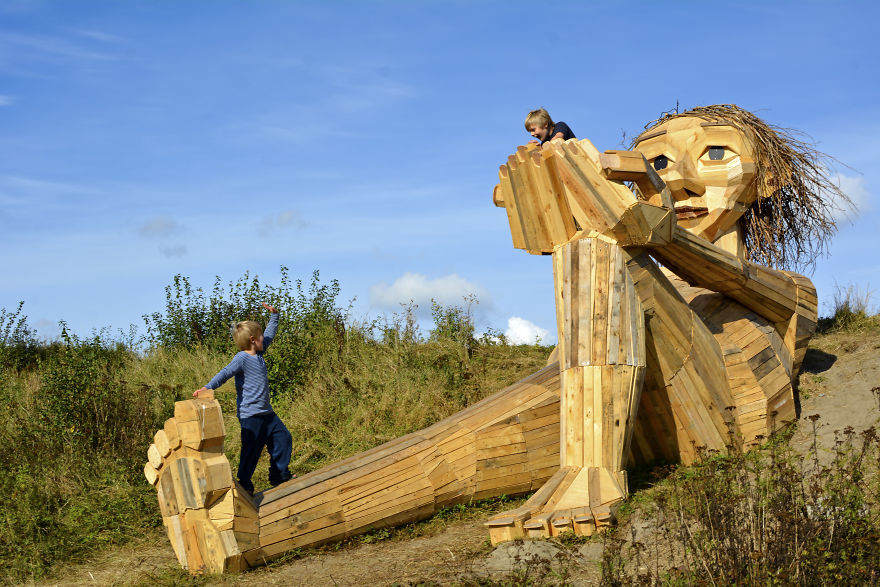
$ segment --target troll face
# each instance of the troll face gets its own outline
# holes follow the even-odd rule
[[[674,200],[676,214],[679,225],[712,242],[729,231],[758,196],[755,181],[754,151],[750,140],[740,131],[730,125],[687,116],[673,119],[646,132],[638,141],[636,147],[654,167],[670,189]]]

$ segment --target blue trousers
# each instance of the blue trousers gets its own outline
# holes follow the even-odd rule
[[[251,480],[264,446],[267,448],[270,457],[269,480],[272,487],[292,478],[288,468],[292,450],[292,438],[290,433],[278,416],[273,413],[259,415],[240,419],[241,431],[241,452],[238,473],[238,479],[243,488],[253,494],[254,488]]]

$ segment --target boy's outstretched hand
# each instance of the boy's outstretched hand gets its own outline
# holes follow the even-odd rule
[[[272,306],[264,302],[263,304],[262,302],[262,307],[269,311],[271,313],[278,313],[278,311]]]

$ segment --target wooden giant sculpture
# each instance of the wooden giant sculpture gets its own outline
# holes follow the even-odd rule
[[[735,107],[709,107],[669,116],[637,138],[634,151],[599,152],[587,141],[548,143],[544,149],[521,147],[501,169],[493,200],[507,211],[514,246],[535,254],[552,254],[559,344],[546,368],[439,423],[251,497],[236,485],[221,447],[225,433],[218,403],[210,397],[180,402],[149,450],[145,475],[156,487],[165,526],[181,565],[195,572],[241,570],[291,550],[426,517],[444,506],[480,498],[538,490],[523,506],[487,521],[493,543],[521,536],[548,536],[567,531],[588,534],[612,522],[614,506],[627,496],[627,465],[657,459],[692,461],[699,447],[722,450],[731,442],[746,446],[795,416],[793,385],[817,319],[815,290],[805,277],[748,262],[747,255],[777,259],[783,239],[760,241],[784,206],[808,206],[815,223],[793,236],[802,251],[801,236],[828,236],[834,229],[819,194],[829,191],[845,198],[822,174],[804,176],[803,159],[778,157],[791,143],[748,113]],[[767,152],[768,139],[783,146]]]

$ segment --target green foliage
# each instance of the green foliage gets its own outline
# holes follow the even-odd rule
[[[318,271],[314,271],[308,289],[304,288],[301,280],[292,281],[286,267],[280,267],[281,278],[279,287],[265,286],[258,278],[247,273],[236,281],[230,281],[224,289],[218,276],[209,297],[200,287],[193,287],[187,277],[177,275],[166,289],[166,306],[164,314],[159,312],[144,316],[147,331],[146,342],[151,348],[178,349],[191,349],[197,346],[205,346],[212,350],[227,353],[230,359],[237,351],[230,334],[231,327],[239,321],[252,320],[267,324],[269,314],[260,307],[266,301],[280,312],[279,333],[266,356],[270,385],[275,395],[292,395],[303,386],[310,374],[339,354],[345,335],[344,314],[337,306],[339,287],[337,280],[322,285]]]
[[[87,339],[81,339],[67,331],[66,325],[62,325],[61,342],[53,345],[41,362],[41,380],[40,395],[45,399],[40,405],[40,417],[45,429],[49,449],[59,451],[70,445],[90,450],[109,449],[133,453],[144,439],[139,426],[132,428],[131,423],[140,422],[147,426],[157,424],[148,418],[146,403],[139,397],[126,397],[120,393],[122,386],[122,374],[131,358],[130,351],[120,344],[103,342],[99,333]]]
[[[144,316],[148,333],[137,350],[133,335],[121,340],[103,329],[83,339],[70,333],[63,322],[61,340],[49,343],[37,341],[20,306],[14,312],[0,311],[0,444],[8,449],[0,453],[0,507],[7,520],[0,528],[0,583],[34,580],[52,573],[59,561],[79,561],[106,545],[124,542],[142,534],[143,528],[160,526],[155,490],[144,481],[142,469],[153,434],[173,412],[174,402],[188,398],[237,353],[229,333],[230,322],[253,318],[265,324],[268,315],[259,307],[264,300],[281,311],[279,332],[266,355],[274,407],[290,428],[294,441],[293,468],[300,474],[432,424],[543,366],[548,349],[475,342],[469,309],[436,307],[437,320],[428,339],[420,337],[414,305],[389,319],[352,323],[338,306],[338,282],[322,283],[316,271],[307,287],[282,268],[280,286],[269,286],[249,274],[223,287],[218,279],[209,295],[178,274],[167,288],[165,311]],[[235,469],[240,447],[232,382],[216,394],[224,412],[227,436],[224,448]],[[257,485],[267,486],[265,460],[254,478]],[[180,576],[155,576],[156,582],[177,583]]]
[[[873,329],[880,328],[880,315],[871,312],[870,303],[871,293],[867,289],[863,290],[855,285],[850,285],[844,288],[835,284],[832,306],[832,316],[819,318],[819,332],[860,332]]]
[[[688,585],[698,583],[724,585],[846,585],[877,584],[880,565],[880,452],[876,430],[872,428],[858,434],[848,428],[839,435],[829,463],[823,463],[816,451],[806,461],[794,453],[785,434],[776,436],[764,446],[746,453],[733,449],[728,455],[704,454],[694,466],[678,468],[652,492],[650,504],[645,507],[659,529],[648,544],[634,540],[627,544],[621,535],[610,534],[603,558],[603,585],[647,584]],[[665,560],[659,563],[660,551]]]
[[[475,329],[472,314],[472,306],[478,302],[474,295],[469,295],[464,298],[465,306],[443,306],[432,299],[431,310],[434,326],[430,333],[431,339],[436,341],[443,340],[453,341],[463,346],[467,349],[472,349],[476,341],[474,337]]]
[[[24,302],[20,301],[15,311],[10,312],[4,308],[0,308],[0,375],[6,369],[21,370],[33,367],[40,358],[40,345],[33,330],[28,324],[26,315],[22,313]]]

